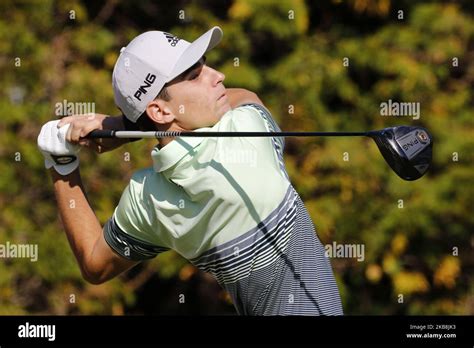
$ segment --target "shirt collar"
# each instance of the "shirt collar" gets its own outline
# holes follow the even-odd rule
[[[153,167],[156,172],[162,172],[170,168],[182,159],[185,155],[193,153],[195,148],[206,138],[188,137],[178,137],[160,149],[156,145],[151,152],[153,163]],[[194,130],[195,132],[204,131],[210,131],[212,128],[201,128]]]

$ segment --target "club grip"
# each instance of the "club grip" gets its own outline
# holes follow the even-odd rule
[[[87,134],[85,138],[115,138],[115,130],[93,130],[88,135]]]

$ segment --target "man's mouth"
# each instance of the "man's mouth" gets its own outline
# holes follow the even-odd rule
[[[221,94],[217,100],[219,100],[224,97],[226,97],[226,93],[224,92],[225,93]]]

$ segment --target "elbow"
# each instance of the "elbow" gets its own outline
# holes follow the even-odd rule
[[[97,272],[91,272],[85,269],[81,269],[81,273],[84,280],[88,283],[94,285],[99,285],[104,283],[108,280],[99,273]]]
[[[244,90],[244,93],[242,94],[243,98],[246,102],[251,102],[259,104],[263,104],[261,100],[256,93],[248,90]]]
[[[238,102],[237,104],[239,105],[248,104],[256,104],[263,105],[263,103],[256,93],[246,90],[245,89],[245,93],[243,93],[241,98]]]
[[[99,278],[83,277],[84,280],[88,283],[94,285],[99,285],[105,283],[105,280],[102,280]]]

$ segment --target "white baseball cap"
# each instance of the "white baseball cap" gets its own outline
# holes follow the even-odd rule
[[[129,120],[135,123],[140,116],[146,109],[147,105],[156,97],[166,83],[172,80],[192,66],[208,51],[219,43],[223,34],[221,29],[215,26],[197,39],[190,43],[169,33],[160,31],[151,31],[141,34],[132,40],[127,46],[122,48],[113,71],[112,82],[115,102]]]

